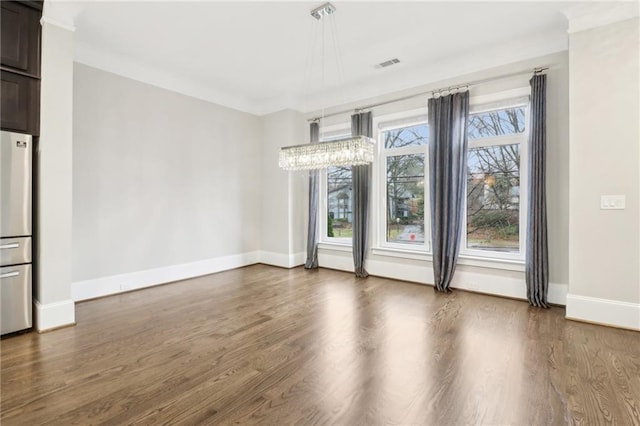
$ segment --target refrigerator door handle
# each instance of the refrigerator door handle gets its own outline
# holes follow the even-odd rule
[[[11,243],[0,245],[0,249],[15,249],[20,247],[19,243],[15,242],[13,243]]]
[[[13,271],[2,274],[0,274],[0,279],[7,278],[15,277],[20,275],[20,272],[18,271]]]

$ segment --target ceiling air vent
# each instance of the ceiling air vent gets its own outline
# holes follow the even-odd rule
[[[376,68],[383,68],[391,66],[400,62],[399,59],[395,58],[383,62],[376,65]]]

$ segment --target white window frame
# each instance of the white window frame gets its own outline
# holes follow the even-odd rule
[[[319,172],[319,218],[318,223],[319,229],[317,230],[319,237],[318,242],[325,244],[344,246],[352,246],[352,238],[329,237],[327,234],[328,220],[327,221],[328,199],[327,192],[328,188],[327,179],[327,169],[321,169]],[[351,130],[347,122],[329,126],[323,126],[320,133],[321,141],[326,141],[351,136]]]
[[[519,249],[518,253],[475,249],[467,248],[467,191],[466,184],[467,180],[465,177],[465,188],[463,224],[460,246],[460,257],[474,259],[495,259],[521,262],[525,261],[527,212],[528,202],[528,159],[529,107],[528,103],[529,87],[510,91],[507,96],[498,94],[489,96],[485,96],[471,99],[471,107],[473,111],[470,114],[497,110],[520,106],[525,106],[525,129],[523,133],[480,138],[468,139],[468,150],[475,148],[515,144],[520,143],[520,162],[519,225]]]
[[[378,184],[373,187],[374,195],[375,214],[376,245],[378,249],[385,249],[392,252],[422,254],[431,253],[430,207],[429,192],[428,143],[424,145],[385,149],[382,136],[384,132],[417,125],[428,125],[424,108],[417,110],[411,110],[396,114],[381,117],[378,122],[377,129],[377,166]],[[387,241],[387,196],[387,158],[393,156],[406,155],[419,154],[424,155],[424,179],[423,183],[424,199],[424,244],[409,244]]]
[[[428,124],[426,107],[374,116],[374,138],[378,141],[373,166],[373,175],[371,191],[371,222],[372,254],[410,259],[431,260],[431,243],[428,142],[423,146],[394,149],[392,153],[386,153],[382,141],[382,132],[388,130],[424,123]],[[528,198],[528,157],[529,107],[527,100],[531,93],[528,86],[502,92],[470,97],[470,108],[472,113],[525,105],[525,133],[514,135],[469,139],[468,149],[476,147],[520,143],[520,182],[519,253],[513,253],[472,249],[466,249],[466,195],[464,200],[463,230],[460,243],[461,244],[459,264],[520,271],[525,260],[527,210]],[[390,155],[400,155],[425,152],[425,206],[425,246],[399,243],[390,243],[386,241],[386,157]],[[351,251],[352,238],[327,237],[327,172],[324,168],[319,175],[319,242],[327,248],[338,250]],[[350,123],[343,123],[321,127],[321,141],[351,135]]]

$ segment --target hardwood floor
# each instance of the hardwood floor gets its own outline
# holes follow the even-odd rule
[[[640,333],[564,320],[564,309],[538,310],[523,302],[457,291],[451,294],[438,294],[431,287],[372,277],[357,280],[352,274],[328,270],[308,272],[301,268],[289,270],[257,265],[214,275],[77,304],[77,326],[42,334],[30,333],[1,340],[1,425],[76,424],[339,424],[343,425],[408,424],[515,424],[640,425]]]

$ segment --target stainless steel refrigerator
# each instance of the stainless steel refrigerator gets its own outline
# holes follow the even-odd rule
[[[0,149],[0,308],[0,327],[2,335],[32,327],[32,280],[31,276],[32,264],[32,148],[33,136],[2,131]]]

